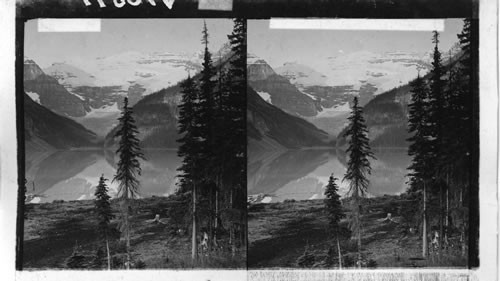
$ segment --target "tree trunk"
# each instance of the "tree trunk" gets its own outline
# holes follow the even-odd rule
[[[465,228],[466,230],[465,223],[465,212],[463,212],[463,192],[461,188],[460,193],[460,208],[462,211],[462,217],[461,236],[461,248],[462,256],[465,256],[466,254],[466,250],[465,252],[466,247],[465,234]]]
[[[111,259],[109,247],[108,239],[106,236],[106,242],[107,258],[107,262],[108,270],[112,269],[111,268]]]
[[[360,214],[360,210],[361,206],[358,200],[358,208],[356,216],[357,216],[358,230],[357,237],[358,235],[358,242],[357,240],[358,248],[358,268],[361,268],[361,227]]]
[[[130,254],[130,238],[129,219],[129,203],[127,197],[126,199],[125,197],[123,206],[125,231],[126,247],[126,263],[125,265],[127,270],[130,269],[130,261],[131,263]]]
[[[248,229],[246,224],[244,223],[243,222],[242,227],[243,239],[242,244],[245,249],[247,248],[247,235]]]
[[[422,255],[425,259],[427,256],[427,247],[428,249],[427,242],[427,224],[426,205],[426,184],[424,180],[423,191],[423,216],[422,229],[423,227],[422,234],[423,247],[422,250]]]
[[[192,221],[193,225],[192,226],[192,256],[193,264],[196,260],[198,256],[197,247],[197,236],[196,238],[197,231],[196,212],[196,186],[193,182],[192,201],[193,206]]]
[[[339,269],[342,269],[342,258],[340,244],[338,234],[337,232],[337,243],[338,255],[338,259]]]
[[[229,203],[231,208],[233,208],[233,188],[231,188],[230,193]]]
[[[218,224],[218,211],[219,213],[218,198],[219,194],[218,191],[220,187],[220,182],[219,178],[217,179],[217,183],[218,183],[215,190],[215,203],[214,222],[214,232],[213,237],[214,245],[217,249],[218,248],[217,237],[217,233],[219,225]]]
[[[218,200],[219,202],[218,198],[219,194],[218,190],[220,187],[220,182],[215,191],[215,219],[214,223],[216,231],[217,230],[218,226],[218,213],[219,211]]]
[[[442,256],[443,234],[443,190],[442,185],[443,184],[439,183],[439,228],[438,251],[439,259],[440,261]]]
[[[208,255],[212,254],[211,253],[213,240],[212,241],[213,235],[213,189],[213,184],[210,184],[209,191],[209,209],[208,228]]]
[[[126,254],[127,262],[126,269],[130,269],[130,264],[131,260],[130,255],[130,234],[128,216],[128,210],[127,208],[126,221]]]
[[[230,241],[232,236],[231,246],[232,250],[232,254],[233,258],[235,256],[236,248],[236,241],[235,243],[236,237],[236,228],[234,224],[231,227],[231,232],[230,230],[231,235],[230,236]]]
[[[444,243],[446,246],[447,248],[448,244],[448,239],[449,221],[449,180],[449,176],[447,173],[446,184],[446,188],[447,186],[446,193],[446,200],[445,219],[445,224]]]

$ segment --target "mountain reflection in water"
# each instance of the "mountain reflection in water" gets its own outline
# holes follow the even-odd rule
[[[113,151],[99,150],[68,150],[66,151],[58,151],[49,155],[45,154],[33,156],[27,155],[26,162],[27,193],[34,195],[32,203],[52,202],[54,200],[78,200],[93,199],[95,189],[102,174],[108,179],[107,184],[109,188],[109,194],[113,197],[117,195],[118,183],[112,181],[116,168],[116,164],[118,160]],[[166,196],[176,191],[177,169],[180,164],[180,160],[177,155],[175,150],[144,150],[146,160],[141,161],[142,174],[139,178],[140,182],[139,193],[141,197],[160,196]]]
[[[329,176],[333,173],[335,177],[339,178],[338,183],[341,195],[345,196],[348,191],[348,182],[341,182],[347,168],[347,156],[343,150],[329,150],[312,149],[308,150],[291,150],[283,152],[268,152],[255,155],[249,154],[248,175],[248,195],[265,194],[263,202],[279,202],[288,199],[302,200],[309,199],[324,199],[324,188],[328,182]],[[371,161],[372,173],[369,177],[370,184],[368,188],[368,196],[375,196],[399,194],[405,191],[407,187],[406,182],[407,167],[409,166],[410,160],[405,149],[373,149],[376,159]]]

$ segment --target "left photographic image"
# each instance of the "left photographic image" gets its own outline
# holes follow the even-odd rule
[[[100,32],[41,32],[39,20],[30,20],[24,23],[24,44],[23,95],[17,98],[23,102],[24,136],[18,136],[20,149],[24,146],[25,168],[24,203],[19,205],[25,222],[16,235],[22,239],[22,267],[28,270],[53,269],[87,269],[91,270],[197,268],[246,268],[246,179],[247,158],[246,153],[246,19],[100,19]]]

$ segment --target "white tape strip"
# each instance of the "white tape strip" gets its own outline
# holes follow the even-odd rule
[[[444,19],[286,19],[272,18],[270,21],[270,29],[296,29],[319,30],[379,30],[402,31],[444,31]]]
[[[101,32],[101,19],[38,19],[38,32]]]
[[[199,0],[198,3],[198,9],[201,10],[214,10],[231,11],[232,9],[233,4],[233,0]]]

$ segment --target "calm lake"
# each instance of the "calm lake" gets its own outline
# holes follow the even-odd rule
[[[95,150],[73,150],[69,151],[58,151],[52,154],[27,155],[26,166],[27,193],[35,196],[30,202],[35,203],[51,202],[55,200],[81,200],[92,199],[95,189],[102,174],[108,179],[107,183],[112,197],[117,195],[118,183],[111,181],[115,173],[118,160],[113,151]],[[147,160],[141,162],[142,174],[139,178],[140,182],[140,197],[165,196],[175,192],[178,172],[176,170],[180,164],[180,158],[178,158],[175,150],[147,150],[143,152]]]
[[[335,177],[339,178],[338,183],[341,195],[345,195],[348,190],[348,183],[341,181],[346,171],[348,158],[344,151],[338,150],[297,150],[282,152],[274,152],[257,155],[250,155],[248,170],[248,195],[262,194],[264,198],[261,202],[267,203],[272,202],[279,202],[288,199],[302,200],[307,199],[319,199],[324,198],[324,188],[328,182],[329,176],[333,173]],[[375,196],[400,194],[406,190],[407,172],[406,168],[409,166],[410,160],[406,149],[373,149],[376,159],[371,161],[372,173],[369,177],[370,184],[368,188],[368,196]]]

